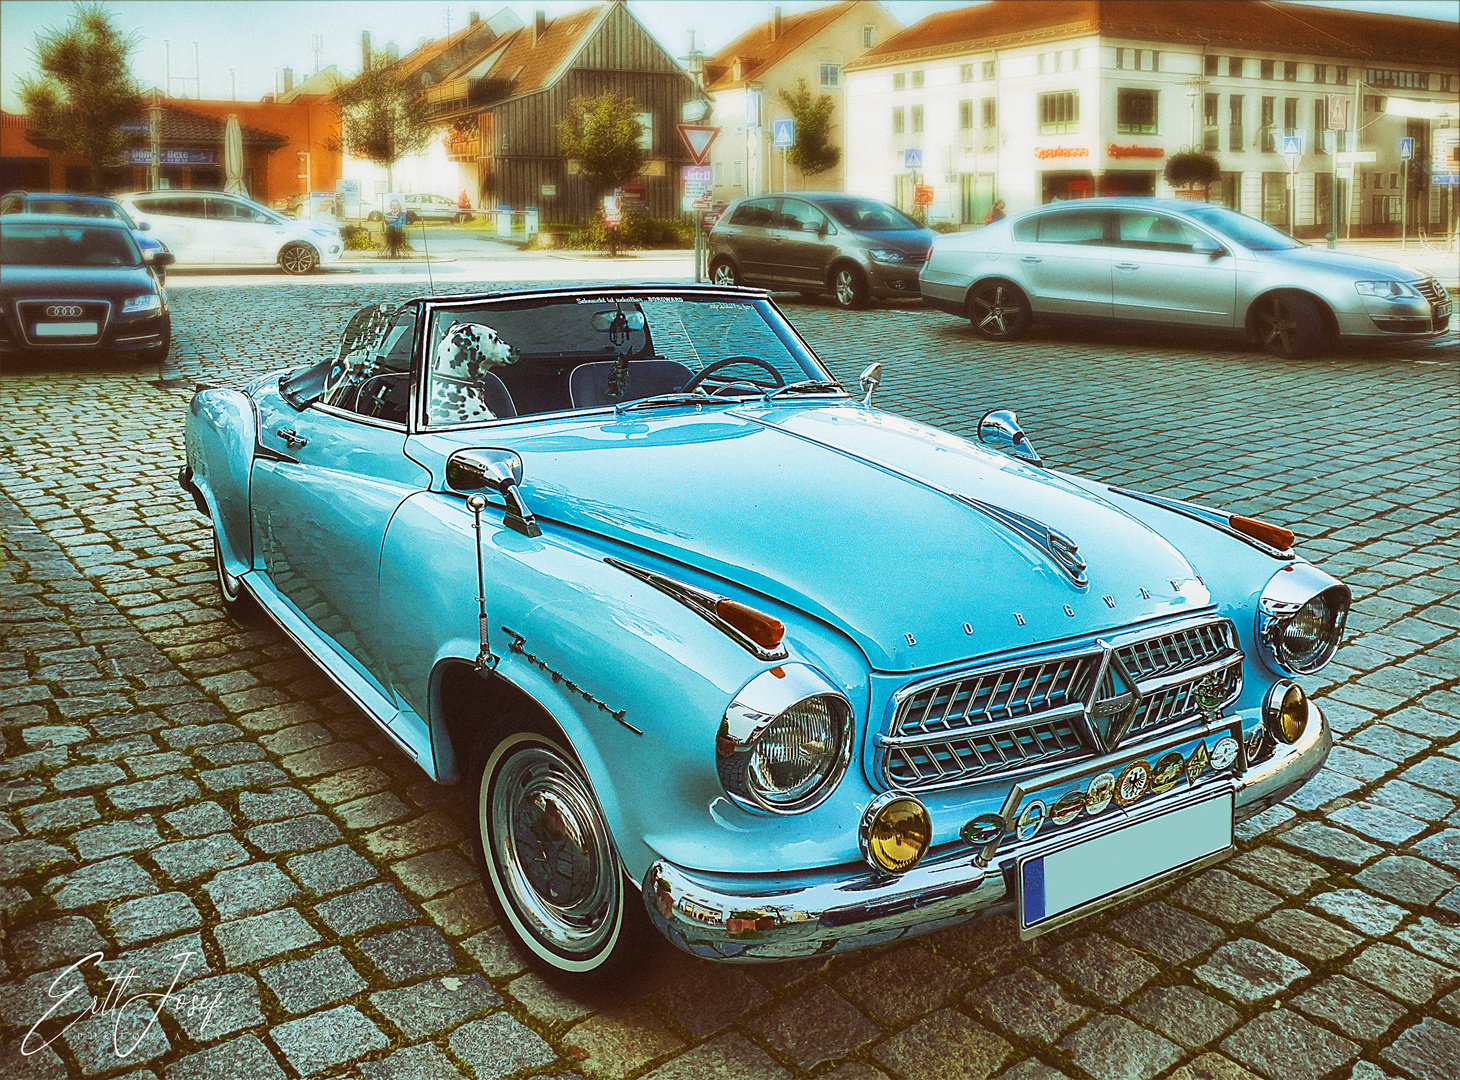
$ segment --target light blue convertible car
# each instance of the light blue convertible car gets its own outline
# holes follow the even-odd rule
[[[873,945],[1005,909],[1029,938],[1231,853],[1234,825],[1295,790],[1324,763],[1331,732],[1297,681],[1333,656],[1351,600],[1348,588],[1294,554],[1288,530],[1194,504],[1111,487],[1046,468],[1009,411],[985,414],[975,443],[875,408],[876,364],[849,395],[765,294],[741,288],[643,285],[426,298],[358,313],[333,358],[233,389],[201,388],[191,403],[181,481],[213,523],[220,590],[230,613],[260,606],[434,779],[470,782],[478,793],[478,854],[487,891],[524,957],[560,982],[610,980],[659,932],[691,954],[734,961],[775,961]]]

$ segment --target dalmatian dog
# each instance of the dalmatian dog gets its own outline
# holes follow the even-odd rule
[[[501,340],[493,328],[484,324],[464,322],[453,325],[436,349],[433,359],[429,413],[435,422],[452,423],[491,419],[496,417],[486,406],[481,387],[483,376],[490,368],[515,363],[519,355],[518,351]]]

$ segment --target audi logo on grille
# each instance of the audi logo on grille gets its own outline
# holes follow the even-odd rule
[[[84,310],[78,305],[50,305],[45,310],[45,316],[52,318],[79,318]]]

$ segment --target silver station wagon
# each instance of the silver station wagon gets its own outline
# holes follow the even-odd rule
[[[1107,198],[1049,205],[973,232],[938,237],[919,281],[927,305],[969,319],[977,333],[993,341],[1018,338],[1035,322],[1116,322],[1244,333],[1274,355],[1291,358],[1306,356],[1336,339],[1410,339],[1440,335],[1448,326],[1453,304],[1442,284],[1422,272],[1380,259],[1309,246],[1256,219],[1210,204],[1143,198]]]

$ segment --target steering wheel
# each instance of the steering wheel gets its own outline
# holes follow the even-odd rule
[[[690,393],[698,389],[708,376],[723,368],[737,364],[746,363],[759,366],[770,374],[777,388],[785,385],[784,377],[773,365],[757,357],[740,355],[724,358],[707,366],[691,378],[682,389],[681,393]]]

